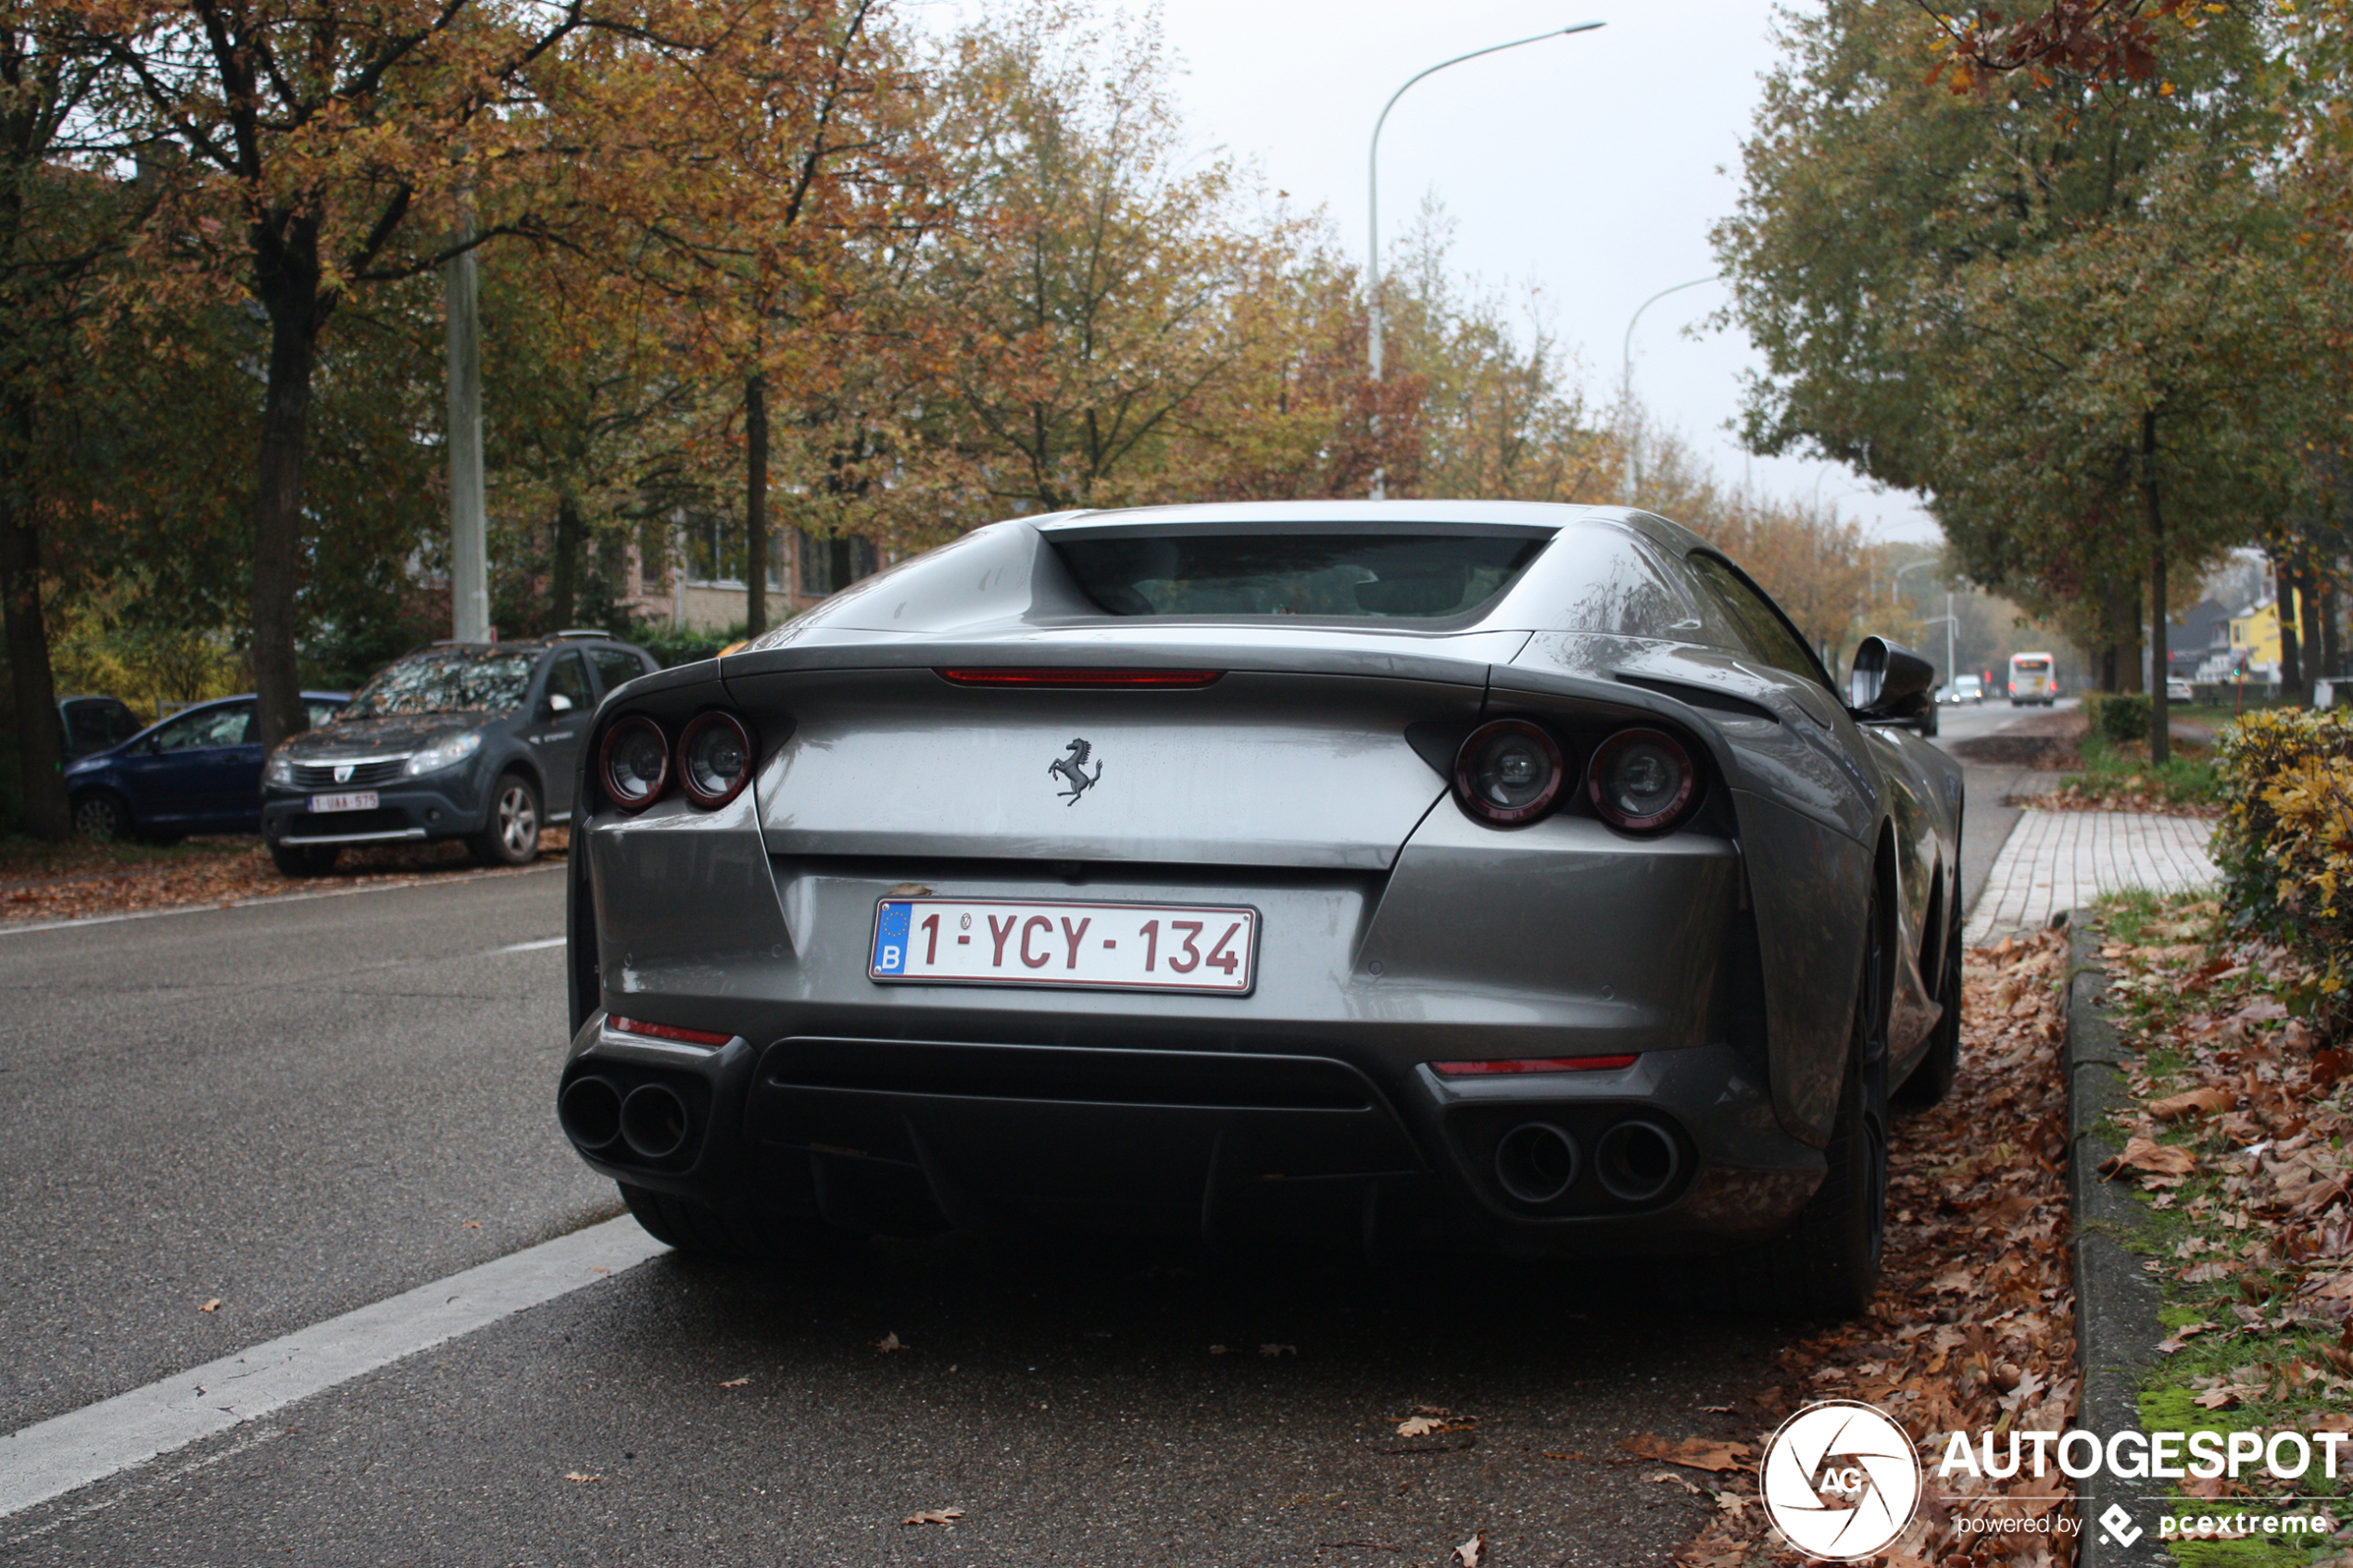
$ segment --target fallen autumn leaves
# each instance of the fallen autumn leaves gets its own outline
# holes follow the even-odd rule
[[[1898,1121],[1892,1143],[1885,1278],[1869,1317],[1802,1337],[1783,1352],[1779,1380],[1754,1397],[1761,1424],[1769,1427],[1799,1406],[1830,1397],[1865,1400],[1889,1412],[1919,1440],[1954,1430],[2061,1430],[2075,1409],[2073,1295],[2068,1248],[2066,1094],[2059,1060],[2064,1039],[2057,986],[2067,953],[2063,936],[2050,932],[1969,955],[1962,1065],[1956,1089],[1940,1108]],[[1938,1480],[1933,1450],[1923,1456],[1924,1491],[1916,1521],[1877,1562],[1888,1568],[2057,1563],[2072,1556],[2045,1534],[1960,1534],[1956,1516],[2046,1518],[2072,1505],[2070,1485],[2060,1476]],[[1755,1500],[1755,1471],[1733,1469],[1715,1495],[1719,1512],[1677,1559],[1683,1568],[1745,1568],[1810,1561],[1780,1542]],[[1641,1456],[1690,1466],[1719,1446],[1689,1440],[1678,1449],[1648,1437],[1624,1445]]]
[[[371,885],[406,885],[459,872],[476,872],[461,846],[455,843],[415,845],[347,852],[336,874],[296,880],[278,872],[258,840],[247,837],[196,838],[170,848],[77,841],[53,846],[13,840],[0,860],[0,929],[19,922],[60,921],[193,907],[223,906],[294,894],[331,891]],[[542,834],[542,855],[561,855],[568,844],[568,830],[557,828]]]

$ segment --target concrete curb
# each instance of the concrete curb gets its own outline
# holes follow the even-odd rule
[[[2069,1182],[2073,1218],[2076,1339],[2082,1385],[2076,1425],[2104,1436],[2142,1426],[2137,1393],[2163,1334],[2160,1318],[2161,1288],[2121,1240],[2143,1225],[2145,1216],[2131,1189],[2102,1180],[2096,1168],[2123,1145],[2103,1123],[2110,1111],[2129,1099],[2117,1032],[2098,1005],[2108,978],[2098,963],[2099,938],[2080,914],[2070,919],[2066,1006],[2070,1136]],[[2130,1547],[2118,1545],[2097,1522],[2112,1505],[2133,1512],[2128,1484],[2108,1475],[2103,1469],[2078,1483],[2078,1515],[2082,1530],[2078,1568],[2171,1568],[2172,1558],[2158,1542],[2155,1518],[2133,1518],[2141,1533]]]

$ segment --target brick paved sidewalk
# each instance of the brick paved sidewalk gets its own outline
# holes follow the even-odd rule
[[[2102,892],[2133,886],[2166,891],[2214,883],[2220,874],[2206,850],[2215,824],[2206,819],[2108,811],[2053,811],[2024,809],[1995,859],[1966,929],[1966,940],[1974,947],[2004,933],[2045,925],[2054,912],[2084,907]]]

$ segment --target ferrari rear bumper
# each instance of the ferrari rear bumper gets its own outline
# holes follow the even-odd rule
[[[850,1229],[914,1236],[953,1228],[995,1233],[1097,1231],[1244,1245],[1260,1242],[1598,1254],[1701,1250],[1766,1237],[1782,1228],[1821,1180],[1822,1155],[1784,1134],[1739,1052],[1722,1045],[1648,1053],[1618,1070],[1448,1080],[1425,1064],[1382,1082],[1336,1055],[791,1036],[757,1048],[741,1036],[718,1048],[658,1042],[611,1029],[600,1013],[576,1037],[559,1100],[568,1134],[588,1163],[612,1178],[724,1210],[812,1215]],[[620,1121],[603,1112],[622,1103],[662,1107],[669,1119]]]

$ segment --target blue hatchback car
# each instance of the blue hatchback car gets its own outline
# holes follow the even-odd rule
[[[97,838],[143,838],[168,842],[191,833],[253,833],[260,826],[260,783],[265,756],[256,731],[256,697],[248,694],[195,705],[134,734],[118,745],[69,763],[64,770],[75,828],[82,834]],[[348,693],[304,692],[308,721],[313,727],[326,722],[348,701]]]

